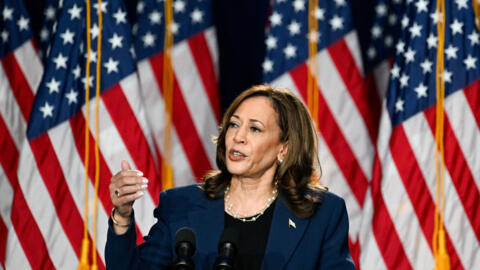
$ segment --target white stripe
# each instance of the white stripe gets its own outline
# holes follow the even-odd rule
[[[411,264],[413,269],[431,269],[435,264],[434,258],[427,241],[424,235],[414,209],[399,174],[394,160],[389,152],[385,159],[381,159],[382,167],[382,192],[385,204],[400,239],[401,239],[404,250]]]
[[[13,201],[14,192],[5,174],[2,166],[0,166],[0,215],[5,224],[8,231],[6,242],[5,261],[6,269],[31,269],[29,262],[25,254],[18,238],[15,230],[11,222],[11,209]]]
[[[22,144],[24,140],[27,128],[25,120],[15,97],[10,86],[9,81],[6,76],[4,72],[3,65],[0,65],[0,117],[2,117],[13,140],[15,144],[17,149],[21,149]]]
[[[120,81],[120,86],[135,116],[144,136],[147,141],[151,153],[156,166],[158,165],[158,161],[155,152],[154,143],[151,135],[151,131],[146,118],[145,106],[141,97],[140,84],[136,73],[133,73],[129,76],[128,76]]]
[[[475,265],[480,265],[480,254],[476,251],[480,248],[460,200],[451,180],[448,170],[445,170],[445,211],[444,224],[460,259],[465,269],[471,269]],[[423,174],[431,196],[434,200],[436,192],[435,178],[434,147],[435,143],[429,125],[425,118],[424,114],[418,114],[404,122],[403,126],[418,164]]]
[[[55,207],[42,178],[39,173],[38,168],[29,144],[26,143],[21,151],[19,163],[18,175],[20,187],[22,188],[25,198],[34,218],[38,225],[44,239],[53,263],[57,269],[75,269],[78,265],[78,259],[63,229],[57,216]]]
[[[28,40],[30,41],[26,42],[14,52],[15,56],[20,67],[34,95],[37,91],[37,89],[41,81],[43,73],[43,66],[37,53],[35,49],[32,44],[32,41]]]
[[[176,45],[172,52],[172,63],[174,71],[177,75],[177,80],[184,99],[196,129],[198,135],[206,152],[212,167],[215,167],[215,159],[216,147],[210,137],[218,135],[218,132],[216,118],[211,106],[198,70],[201,66],[197,67],[193,58],[187,42],[184,41]]]
[[[74,142],[74,138],[68,121],[65,121],[49,131],[48,133],[57,157],[71,195],[78,211],[83,219],[85,219],[84,212],[84,198],[85,194],[84,181],[84,165],[79,155]],[[101,201],[99,201],[97,220],[97,250],[103,261],[104,259],[104,249],[106,241],[106,230],[108,222],[108,215]],[[93,209],[94,187],[90,179],[89,178],[88,186],[89,204],[88,229],[93,240]],[[104,181],[108,181],[111,179],[101,179]],[[83,139],[84,136],[79,136]],[[82,152],[84,149],[80,149]]]
[[[322,171],[321,180],[322,184],[328,187],[330,191],[342,197],[345,201],[349,218],[349,226],[350,224],[349,233],[351,239],[355,239],[360,227],[361,218],[362,218],[361,208],[354,195],[337,164],[321,134],[319,132],[318,143],[318,150],[320,163]],[[287,85],[289,90],[301,100],[304,102],[295,85],[290,76],[282,76],[279,82],[280,85]]]
[[[349,50],[352,55],[357,68],[363,77],[365,75],[362,62],[362,58],[361,54],[360,45],[358,40],[357,33],[356,31],[352,31],[343,37]]]
[[[323,50],[317,55],[318,59],[318,80],[320,91],[324,98],[337,123],[362,169],[367,179],[371,179],[371,172],[373,163],[374,149],[363,119],[344,84],[342,79],[339,75],[334,64],[327,51]]]
[[[383,61],[375,67],[373,71],[374,77],[376,84],[377,90],[380,100],[384,100],[388,87],[389,78],[390,72],[390,66],[388,60],[384,60],[386,61]]]
[[[463,154],[474,179],[477,189],[480,189],[480,175],[474,172],[480,172],[480,131],[470,106],[463,91],[457,91],[450,95],[445,101],[445,111],[450,121],[454,134],[457,139]]]
[[[162,116],[165,112],[164,102],[159,89],[156,83],[156,80],[148,60],[143,60],[138,66],[139,74],[146,111],[146,115],[152,131],[152,134],[159,150],[163,152],[163,139],[164,119]],[[172,160],[174,175],[174,180],[175,186],[179,186],[191,184],[195,182],[191,167],[175,129],[172,129]]]
[[[216,31],[214,27],[210,27],[204,31],[204,35],[208,46],[214,69],[214,71],[216,76],[216,80],[218,83],[219,73],[219,56],[218,45],[216,35]]]
[[[360,250],[361,250],[359,261],[361,269],[387,269],[383,258],[377,244],[376,239],[373,232],[372,224],[373,216],[373,212],[374,208],[371,196],[371,192],[370,188],[367,192],[362,215],[362,222],[360,226],[359,239],[361,246]]]
[[[127,160],[132,167],[135,163],[133,159],[130,155],[115,125],[112,120],[103,100],[100,99],[99,106],[99,149],[102,154],[109,169],[114,174],[121,170],[121,160]],[[150,228],[154,223],[154,218],[152,214],[155,207],[154,202],[149,192],[146,192],[144,196],[136,201],[134,206],[137,224],[142,234],[147,234]],[[95,122],[92,117],[89,126],[90,132],[94,138],[95,136]],[[90,116],[94,116],[95,106],[90,106]],[[82,108],[82,110],[85,116],[85,104]],[[154,179],[149,179],[150,181],[154,181]]]

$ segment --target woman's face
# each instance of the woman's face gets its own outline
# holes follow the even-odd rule
[[[281,132],[280,128],[277,123],[277,115],[269,99],[260,96],[249,98],[243,101],[231,117],[227,131],[225,140],[226,148],[226,165],[228,170],[232,175],[256,178],[260,177],[268,172],[274,173],[277,166],[277,159],[283,157],[286,152],[286,143],[281,143],[279,139]]]

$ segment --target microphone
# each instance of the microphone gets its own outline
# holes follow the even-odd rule
[[[239,232],[233,228],[229,227],[224,230],[221,237],[218,245],[218,249],[219,255],[216,260],[213,266],[213,270],[234,270],[234,259],[238,252]]]
[[[195,232],[191,229],[187,227],[182,227],[176,232],[175,237],[175,251],[177,255],[174,260],[171,269],[178,270],[194,270],[194,263],[192,257],[196,249],[196,237]]]

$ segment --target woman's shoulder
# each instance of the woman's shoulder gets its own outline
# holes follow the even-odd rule
[[[204,197],[203,184],[197,183],[193,184],[184,186],[175,187],[162,191],[161,196],[160,194],[160,199],[165,198],[176,200],[183,198],[201,197]]]

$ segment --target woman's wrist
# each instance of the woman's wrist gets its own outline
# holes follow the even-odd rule
[[[112,209],[111,216],[113,224],[120,227],[125,228],[129,227],[129,226],[131,222],[131,215],[127,216],[123,216],[119,214],[118,213],[117,209],[115,207]]]

